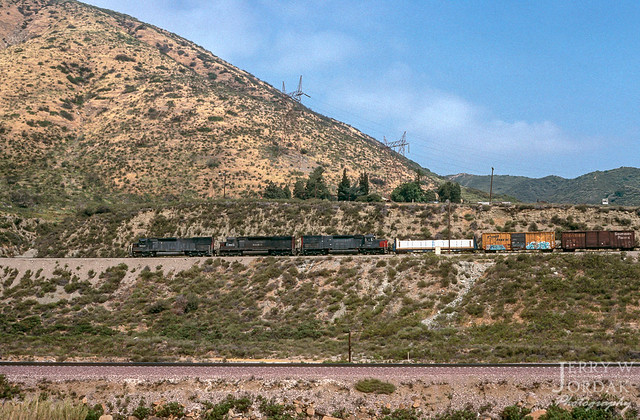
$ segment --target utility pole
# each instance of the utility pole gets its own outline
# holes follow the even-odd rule
[[[222,171],[218,173],[219,177],[221,174],[223,177],[223,198],[226,199],[226,179],[227,173],[226,171]]]
[[[492,169],[490,185],[490,192],[489,203],[491,206],[492,202],[492,189],[493,181],[494,169],[492,166],[491,170]]]
[[[448,235],[448,253],[451,253],[451,243],[450,245],[451,237],[451,204],[450,199],[447,199],[448,209],[448,225],[447,229]]]
[[[352,355],[351,336],[351,330],[349,330],[348,335],[348,359],[349,363],[352,363]]]

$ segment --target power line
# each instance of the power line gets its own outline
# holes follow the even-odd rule
[[[419,146],[410,151],[410,155],[422,158],[425,166],[432,166],[429,162],[433,164],[439,161],[446,161],[446,166],[458,168],[470,172],[478,172],[478,166],[473,164],[475,158],[487,161],[493,166],[499,165],[504,168],[516,166],[520,169],[538,173],[542,166],[535,164],[532,160],[516,159],[512,156],[499,152],[485,152],[474,147],[466,147],[462,145],[456,145],[454,150],[445,146],[439,147],[432,140],[428,140],[412,134],[414,146],[417,140]],[[383,146],[386,139],[384,133],[388,127],[380,123],[327,103],[314,98],[310,102],[320,106],[315,109],[328,116],[332,113],[323,109],[325,107],[351,117],[357,125],[357,128],[370,135],[383,136]],[[429,155],[418,152],[421,149],[430,151]],[[461,154],[455,151],[459,152],[470,159],[460,159]],[[550,173],[555,168],[549,168]]]
[[[392,142],[388,142],[383,135],[383,143],[386,147],[399,153],[405,156],[405,146],[409,153],[409,144],[406,140],[406,132],[405,130],[400,140]]]

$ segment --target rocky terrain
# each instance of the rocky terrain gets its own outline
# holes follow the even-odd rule
[[[338,368],[322,368],[323,375],[300,374],[304,369],[283,368],[281,373],[208,375],[203,368],[192,378],[188,368],[173,368],[173,372],[146,374],[131,367],[124,376],[113,367],[103,379],[92,379],[100,376],[100,372],[92,372],[85,378],[79,371],[74,379],[61,380],[57,374],[8,374],[12,382],[19,385],[26,399],[46,393],[52,398],[68,399],[93,407],[98,404],[99,409],[107,415],[125,418],[141,406],[157,413],[172,404],[189,418],[205,418],[213,406],[221,407],[226,402],[244,400],[243,406],[227,404],[229,418],[255,419],[269,417],[277,410],[286,418],[297,418],[331,420],[338,418],[349,420],[371,418],[433,418],[439,415],[441,419],[504,418],[505,410],[515,410],[524,414],[530,412],[536,420],[551,406],[569,411],[589,402],[594,410],[607,408],[633,416],[638,404],[638,377],[634,374],[619,375],[611,365],[609,375],[586,373],[566,376],[567,383],[586,384],[579,389],[562,385],[559,368],[518,369],[500,368],[432,368],[430,373],[411,372],[409,368],[394,374],[376,373],[377,388],[367,388],[362,385],[372,377],[365,376],[366,368],[358,368],[357,373],[341,374]],[[149,373],[157,368],[146,368]]]

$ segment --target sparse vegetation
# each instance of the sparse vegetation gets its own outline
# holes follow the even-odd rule
[[[355,385],[355,389],[361,392],[365,393],[386,394],[390,394],[394,392],[396,388],[393,384],[376,379],[365,379],[358,381]]]

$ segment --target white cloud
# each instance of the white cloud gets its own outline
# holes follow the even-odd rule
[[[432,88],[401,66],[381,76],[381,83],[374,85],[364,83],[357,86],[345,83],[327,99],[341,109],[349,109],[351,114],[363,118],[362,127],[356,119],[350,123],[366,132],[383,132],[391,140],[406,130],[411,147],[409,157],[440,173],[454,173],[458,171],[478,172],[478,169],[497,165],[519,174],[526,172],[532,173],[539,168],[546,171],[555,171],[552,162],[558,162],[572,154],[576,155],[592,147],[591,142],[579,143],[564,132],[558,125],[551,121],[507,121],[496,116],[486,109],[459,96]],[[372,121],[376,121],[379,128],[371,129]]]
[[[285,32],[278,35],[275,51],[278,56],[272,58],[277,62],[276,66],[283,71],[300,71],[309,70],[328,65],[338,65],[356,54],[358,49],[358,43],[352,38],[343,33],[331,31],[320,31],[311,33]]]

